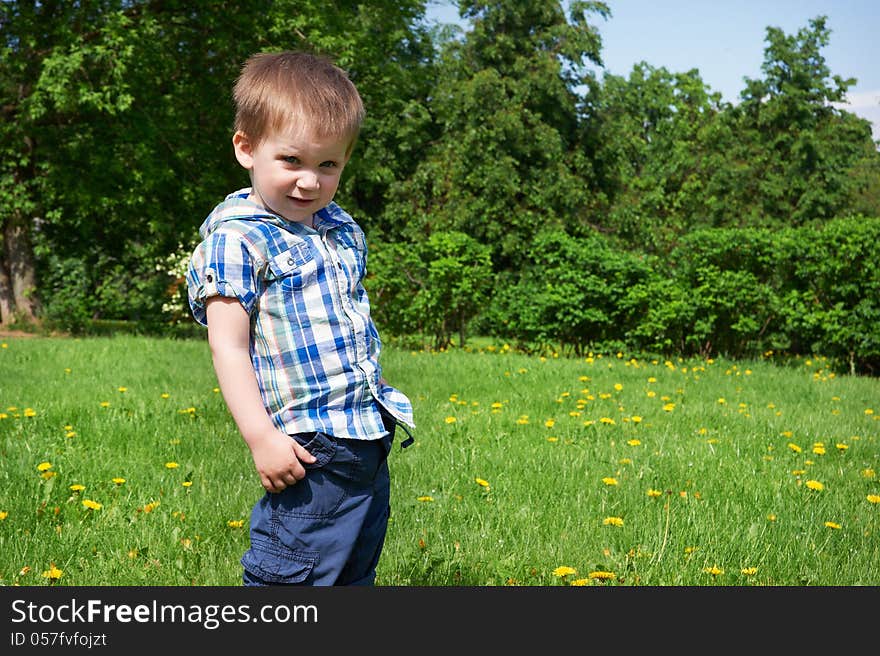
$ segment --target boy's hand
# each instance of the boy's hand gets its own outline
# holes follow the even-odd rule
[[[308,464],[315,462],[315,458],[294,439],[279,431],[275,430],[252,441],[250,445],[252,456],[263,486],[266,491],[272,493],[279,493],[287,487],[295,484],[306,475],[306,471],[302,465],[303,461]]]

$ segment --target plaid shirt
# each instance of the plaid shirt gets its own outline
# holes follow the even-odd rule
[[[363,230],[333,201],[315,215],[315,229],[287,221],[248,200],[249,187],[230,194],[206,219],[199,230],[202,240],[191,256],[187,277],[189,302],[195,320],[207,326],[206,299],[218,295],[238,299],[250,316],[250,352],[265,407],[277,427],[288,434],[316,431],[342,438],[376,439],[386,434],[376,400],[399,422],[413,428],[411,401],[401,392],[381,383],[380,340],[370,314],[369,300],[362,283],[366,270],[366,245]]]

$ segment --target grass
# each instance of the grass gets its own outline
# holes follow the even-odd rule
[[[577,358],[527,356],[489,345],[479,349],[430,352],[387,347],[383,354],[384,375],[413,398],[417,425],[413,447],[392,451],[392,519],[376,582],[385,586],[588,585],[661,586],[872,586],[880,583],[880,380],[832,374],[822,359],[800,360],[783,367],[768,361],[663,361],[610,353]],[[218,393],[205,341],[121,336],[82,338],[0,338],[0,585],[239,585],[250,508],[262,492],[249,455]]]

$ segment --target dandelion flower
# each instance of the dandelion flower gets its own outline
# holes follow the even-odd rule
[[[47,470],[51,469],[52,465],[50,462],[43,462],[37,465],[37,467],[38,471],[43,472],[47,471]]]
[[[589,578],[578,578],[580,579],[575,579],[570,582],[570,586],[581,587],[587,586],[589,583]]]
[[[117,388],[120,393],[125,393],[127,390],[127,388],[122,386],[121,386]]]
[[[618,480],[612,477],[605,477],[601,480],[605,485],[612,486],[618,485]]]
[[[422,502],[433,502],[434,498],[431,496],[424,495],[426,496],[421,496],[417,497],[417,501]]]
[[[756,574],[758,570],[757,571],[757,567],[750,567],[746,568],[743,568],[740,573],[746,576],[752,576]]]
[[[182,484],[185,487],[191,487],[193,482],[190,480],[185,480],[187,481],[183,481]]]
[[[637,439],[631,439],[627,441],[627,444],[631,446],[637,446],[641,445],[641,441]]]
[[[165,463],[165,467],[169,469],[174,469],[179,467],[178,463],[171,461],[173,462],[167,462]]]
[[[54,563],[50,563],[50,568],[42,573],[42,576],[49,579],[53,581],[60,579],[63,574],[62,570],[56,567]]]
[[[614,425],[616,422],[611,418],[605,417],[601,417],[599,422],[608,425]]]
[[[615,578],[615,574],[612,572],[599,570],[588,573],[588,578],[590,579],[609,580]]]
[[[25,408],[24,411],[24,416],[27,417],[32,417],[36,416],[36,411],[31,408]]]
[[[547,419],[544,423],[545,427],[550,428],[552,428],[555,424],[555,419],[550,418],[552,419]]]
[[[619,383],[617,383],[614,385],[614,389],[619,392],[623,390],[623,385]]]
[[[639,423],[641,422],[643,418],[641,416],[635,415],[631,417],[632,422],[635,423]]]
[[[71,491],[77,492],[81,491],[85,489],[85,486],[81,484],[75,484],[68,486]]]
[[[244,525],[244,520],[230,520],[228,521],[227,522],[227,526],[231,528],[240,528]]]
[[[802,452],[802,448],[796,444],[792,443],[790,443],[787,445],[789,449],[796,453],[800,453]]]
[[[880,495],[870,494],[868,495],[867,496],[867,501],[873,504],[880,504]]]
[[[147,513],[151,513],[157,507],[160,505],[160,501],[154,501],[147,504],[142,508],[143,512]]]
[[[121,485],[125,483],[127,479],[119,477],[115,477],[110,481],[117,485]]]
[[[8,512],[6,511],[0,511],[0,521],[5,520],[8,516]]]
[[[837,523],[829,521],[827,521],[823,524],[827,527],[833,529],[841,529],[841,525]]]
[[[552,571],[553,575],[558,577],[562,577],[575,574],[578,572],[575,568],[568,566],[559,566]]]
[[[486,489],[490,489],[490,484],[485,480],[481,478],[475,478],[475,482],[480,486]]]
[[[711,566],[713,567],[703,568],[704,572],[713,576],[718,576],[724,574],[724,570],[716,566]]]
[[[447,416],[445,419],[445,423],[450,424],[457,422],[457,418],[453,416]]]
[[[98,510],[102,508],[102,504],[89,499],[85,499],[81,502],[83,506],[91,510]]]
[[[110,402],[108,401],[104,401],[100,402],[100,404],[101,407],[106,408],[110,406]]]
[[[810,489],[816,491],[821,491],[824,489],[824,485],[820,482],[815,480],[806,480],[806,486]]]
[[[648,489],[647,494],[648,497],[655,498],[662,496],[662,492],[658,490],[652,489]]]
[[[663,406],[663,410],[667,412],[671,412],[673,411],[675,407],[675,403],[669,402],[671,403],[667,403]]]
[[[619,527],[623,526],[623,519],[619,517],[612,516],[606,517],[603,521],[603,525],[611,525]]]

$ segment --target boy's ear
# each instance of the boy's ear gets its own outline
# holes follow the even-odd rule
[[[249,138],[242,131],[237,131],[233,136],[232,141],[234,148],[236,158],[242,167],[249,170],[253,167],[253,146]]]

